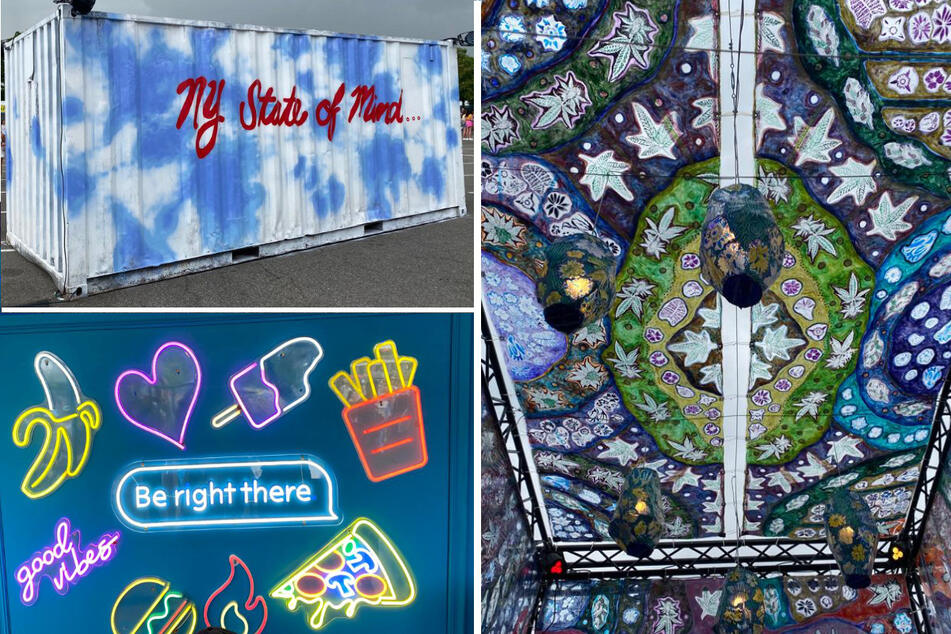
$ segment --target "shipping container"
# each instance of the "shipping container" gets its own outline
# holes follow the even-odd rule
[[[7,105],[8,240],[15,249],[48,271],[63,294],[72,297],[466,214],[455,51],[450,43],[309,31],[285,31],[262,27],[97,13],[72,18],[65,4],[55,14],[4,46]]]

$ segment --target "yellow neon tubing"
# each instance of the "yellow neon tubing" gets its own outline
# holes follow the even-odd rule
[[[113,634],[122,634],[117,629],[115,619],[118,607],[122,600],[131,590],[140,585],[146,583],[155,583],[162,586],[162,591],[144,613],[133,629],[126,634],[135,634],[143,624],[170,588],[170,583],[161,579],[153,577],[144,577],[136,580],[129,584],[120,594],[114,603],[111,613],[110,621]]]
[[[21,485],[21,490],[29,499],[39,499],[55,491],[67,477],[75,477],[81,472],[88,460],[91,450],[92,431],[101,425],[101,410],[94,400],[86,400],[78,405],[74,413],[58,419],[47,407],[37,406],[22,412],[14,424],[12,434],[14,443],[17,447],[26,448],[32,440],[37,425],[45,432],[43,443],[36,458],[27,472]],[[85,440],[80,459],[76,461],[73,447],[63,425],[77,418],[84,424]],[[46,479],[64,447],[67,455],[67,464],[63,472],[55,477],[54,481],[41,489],[36,490],[40,483]],[[47,461],[44,468],[37,476],[36,471],[41,467],[44,457]]]

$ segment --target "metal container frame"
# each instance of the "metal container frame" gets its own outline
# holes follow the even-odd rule
[[[94,12],[82,17],[71,17],[68,5],[59,5],[52,15],[4,45],[7,97],[8,241],[15,250],[50,274],[60,294],[67,299],[374,234],[466,215],[455,47],[450,43],[408,38],[341,34],[312,29],[299,30]],[[445,157],[444,190],[440,195],[407,195],[407,184],[399,185],[399,213],[386,217],[373,216],[369,208],[357,209],[350,199],[350,186],[344,194],[348,217],[324,230],[295,220],[290,223],[265,209],[260,224],[266,221],[280,230],[261,230],[253,240],[244,239],[218,248],[206,247],[142,266],[109,266],[108,240],[96,234],[107,215],[85,221],[74,207],[89,201],[75,202],[86,190],[77,191],[69,176],[78,155],[95,152],[96,135],[90,133],[88,122],[77,122],[67,102],[78,85],[84,96],[89,90],[86,68],[80,74],[67,64],[71,52],[66,30],[80,21],[131,28],[137,48],[144,28],[215,31],[278,39],[297,36],[347,42],[338,46],[383,46],[398,47],[400,73],[406,72],[403,46],[440,52],[439,83],[425,86],[431,107],[446,109],[445,131],[445,147],[432,151]],[[287,187],[287,160],[278,155],[278,165],[285,170],[275,182],[264,182],[266,194],[291,199],[292,204],[277,209],[276,214],[296,213],[303,218],[305,197]],[[331,162],[347,161],[351,169],[357,160],[349,141],[347,157],[332,156]],[[354,190],[356,199],[366,202],[374,194]],[[145,207],[146,188],[139,183],[138,201]],[[288,155],[279,137],[274,143],[277,154]],[[124,183],[113,174],[110,188],[119,190]],[[260,40],[251,40],[251,50],[260,53]],[[139,107],[139,126],[147,123]],[[314,103],[304,104],[313,118]],[[456,143],[452,148],[450,129],[455,131]],[[276,63],[274,74],[287,72]],[[376,186],[394,189],[393,182]],[[21,117],[18,108],[30,109]],[[142,212],[131,205],[133,215]],[[229,123],[238,127],[237,116]],[[45,161],[35,159],[38,151]]]

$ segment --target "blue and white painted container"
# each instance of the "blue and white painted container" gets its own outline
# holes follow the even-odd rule
[[[465,206],[455,49],[445,43],[106,14],[72,17],[63,4],[54,15],[6,45],[8,240],[13,247],[48,271],[64,295],[76,296],[229,264],[233,262],[463,215]],[[271,86],[279,103],[293,94],[299,100],[298,125],[247,126],[261,121],[259,99]],[[190,92],[183,82],[202,76],[209,83],[200,101],[184,112]],[[216,101],[219,105],[217,135],[209,150],[212,126],[198,133],[206,121],[213,121]],[[257,104],[253,118],[248,102]],[[371,87],[375,102],[367,103]]]

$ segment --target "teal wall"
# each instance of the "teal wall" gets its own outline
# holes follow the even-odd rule
[[[255,576],[256,592],[263,595],[358,517],[373,519],[401,551],[415,577],[419,595],[413,604],[401,608],[361,607],[353,619],[333,620],[323,631],[408,633],[471,630],[473,561],[472,545],[473,332],[471,315],[161,315],[21,315],[4,317],[0,331],[4,376],[0,389],[1,420],[0,447],[0,568],[2,572],[0,632],[86,631],[109,632],[109,614],[118,595],[134,578],[160,576],[195,601],[200,613],[206,599],[228,577],[228,554],[240,555]],[[139,533],[126,528],[116,517],[109,497],[115,480],[130,463],[140,460],[191,459],[303,453],[315,455],[332,471],[338,485],[341,525]],[[429,461],[425,467],[375,484],[367,479],[341,417],[342,404],[326,385],[329,378],[361,356],[372,356],[373,344],[393,338],[401,354],[416,357],[420,365],[414,382],[421,390]],[[28,449],[14,446],[10,432],[19,412],[44,400],[33,366],[35,353],[46,350],[56,354],[72,369],[84,394],[100,403],[103,421],[85,470],[43,499],[29,500],[20,490],[20,482],[38,452],[38,437]],[[112,393],[117,375],[133,367],[147,372],[155,349],[171,339],[188,344],[202,363],[202,385],[188,430],[184,451],[133,426],[120,415]],[[239,418],[220,431],[210,427],[211,417],[231,403],[227,382],[231,375],[286,340],[301,336],[313,337],[322,345],[324,356],[311,375],[312,396],[281,419],[258,431]],[[54,524],[65,515],[82,534],[82,547],[108,531],[122,531],[115,559],[81,579],[66,596],[57,595],[48,579],[42,582],[37,603],[28,607],[20,603],[14,570],[36,551],[53,543]],[[268,632],[309,632],[303,612],[289,613],[281,602],[268,598]]]

